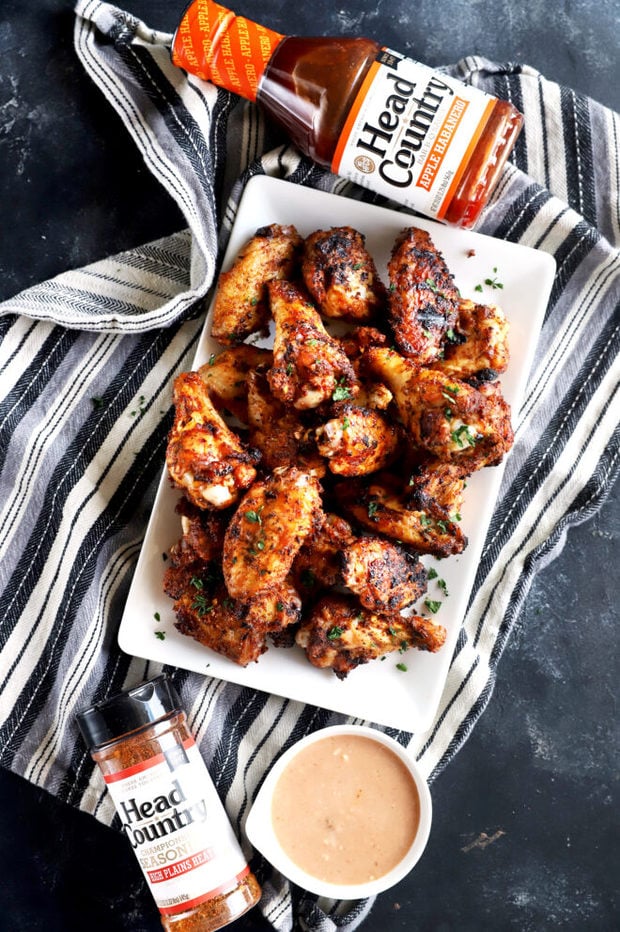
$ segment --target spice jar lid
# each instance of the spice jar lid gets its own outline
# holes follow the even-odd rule
[[[172,683],[166,673],[160,675],[98,703],[78,713],[76,717],[82,735],[89,748],[100,746],[121,736],[157,721],[173,712],[182,708],[180,699]]]

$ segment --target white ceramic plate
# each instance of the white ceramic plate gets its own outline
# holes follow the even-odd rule
[[[180,520],[174,508],[181,494],[171,489],[164,470],[120,626],[118,643],[126,653],[201,673],[380,724],[418,733],[429,728],[439,703],[503,474],[503,465],[478,471],[467,483],[461,525],[470,542],[463,554],[440,561],[424,558],[447,584],[447,599],[433,580],[426,597],[443,603],[432,619],[448,628],[447,642],[436,655],[412,650],[401,656],[397,653],[355,669],[345,680],[310,665],[301,649],[268,649],[258,662],[243,668],[174,630],[172,602],[161,590],[165,564],[162,556],[180,536]],[[542,252],[338,196],[259,175],[250,181],[240,204],[223,266],[227,270],[244,243],[261,226],[273,223],[294,224],[302,235],[332,226],[348,225],[360,230],[384,280],[388,259],[396,236],[405,226],[414,225],[427,229],[442,252],[463,296],[501,305],[510,322],[511,365],[501,380],[503,392],[515,412],[519,409],[553,280],[555,265],[553,258]],[[193,365],[197,367],[222,348],[211,340],[209,314]],[[502,289],[484,285],[485,278],[503,284]],[[482,294],[474,289],[483,283]],[[396,668],[405,663],[406,672]]]

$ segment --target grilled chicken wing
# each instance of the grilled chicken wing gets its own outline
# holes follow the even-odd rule
[[[426,231],[411,227],[404,230],[396,241],[388,267],[390,282],[390,317],[396,345],[404,355],[423,365],[437,358],[440,354],[446,332],[456,326],[459,295],[445,261],[434,245],[430,236]]]
[[[302,423],[297,412],[276,399],[270,391],[266,376],[253,372],[248,375],[247,420],[250,430],[250,443],[261,452],[263,465],[270,470],[285,466],[294,465],[320,478],[326,471],[325,462],[317,451],[311,430]]]
[[[457,521],[461,512],[466,478],[470,473],[468,464],[456,463],[432,459],[414,467],[410,477],[407,489],[407,502],[412,507],[424,507],[422,503],[432,499]]]
[[[210,401],[205,384],[197,372],[186,372],[178,376],[174,382],[173,397],[175,408],[174,422],[168,438],[166,461],[170,476],[175,485],[184,491],[187,497],[200,508],[226,508],[237,500],[239,494],[251,484],[256,476],[255,466],[260,458],[258,451],[248,450],[225,423]]]
[[[182,537],[169,550],[169,561],[164,574],[164,591],[172,598],[178,599],[190,583],[191,579],[204,573],[207,564],[217,565],[216,561],[220,558],[222,550],[227,521],[225,512],[200,509],[183,497],[178,503],[175,510],[181,517]]]
[[[322,518],[320,487],[318,480],[295,466],[276,470],[265,479],[255,482],[239,505],[226,531],[223,552],[223,570],[228,593],[235,598],[246,600],[260,593],[281,585],[288,574],[294,559],[305,538],[312,532]]]
[[[447,511],[430,498],[426,499],[422,505],[412,505],[397,478],[386,473],[381,473],[366,480],[352,479],[337,484],[334,490],[336,499],[346,515],[363,527],[376,534],[381,534],[411,547],[417,552],[443,557],[462,552],[467,544],[467,540],[457,523],[451,518]]]
[[[226,346],[241,342],[245,337],[265,327],[269,319],[269,309],[266,287],[266,283],[274,279],[291,277],[303,241],[294,226],[282,226],[273,224],[259,229],[238,256],[229,272],[220,274],[213,310],[212,337]]]
[[[229,348],[214,356],[197,370],[205,383],[210,396],[221,409],[228,410],[243,422],[247,422],[247,378],[251,371],[266,371],[272,363],[272,353],[268,350],[246,344],[242,344]]]
[[[497,386],[493,394],[477,389],[462,381],[450,378],[438,371],[418,367],[394,351],[382,348],[368,350],[366,356],[368,364],[376,376],[384,380],[392,392],[400,415],[415,446],[441,459],[469,461],[470,471],[499,462],[512,443],[512,431],[510,427],[510,411]]]
[[[352,530],[346,519],[328,511],[319,527],[306,538],[295,559],[292,571],[297,587],[304,595],[313,598],[320,589],[337,585],[342,582],[342,551],[355,539]]]
[[[358,666],[390,652],[406,650],[409,646],[429,650],[438,650],[445,640],[445,629],[415,616],[408,617],[379,615],[361,607],[356,599],[343,595],[325,595],[315,606],[310,615],[297,632],[296,643],[305,650],[308,659],[315,667],[332,669],[338,678],[342,679]],[[435,638],[430,637],[430,629],[435,629]],[[422,636],[418,633],[421,627],[427,631]]]
[[[368,408],[363,408],[348,402],[342,402],[333,406],[334,417],[316,429],[317,448],[320,454],[328,459],[330,472],[338,475],[351,476],[365,475],[384,467],[393,460],[397,451],[399,439],[398,429],[379,412]]]
[[[507,368],[509,360],[508,339],[508,323],[503,312],[498,306],[477,304],[470,300],[462,300],[459,305],[456,330],[447,330],[443,356],[432,363],[433,368],[437,368],[448,376],[464,380],[475,379],[481,381],[492,381]]]
[[[411,605],[426,592],[427,584],[426,570],[420,561],[397,545],[371,535],[358,538],[346,546],[342,554],[342,578],[344,583],[358,598],[363,607],[379,613],[391,613],[398,612]]]
[[[332,318],[342,318],[351,322],[367,321],[373,318],[385,302],[386,290],[378,275],[374,261],[365,248],[365,236],[350,227],[339,227],[324,231],[316,231],[305,240],[302,261],[302,274],[306,287],[323,315]]]
[[[330,399],[336,400],[352,397],[360,390],[353,368],[340,343],[326,332],[318,313],[302,290],[292,283],[284,281],[270,282],[269,291],[272,313],[275,323],[273,366],[267,375],[273,393],[279,400],[300,410],[313,408]]]

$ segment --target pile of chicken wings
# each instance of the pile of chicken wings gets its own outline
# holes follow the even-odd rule
[[[257,230],[228,271],[220,275],[212,316],[212,336],[223,348],[196,371],[182,373],[174,382],[174,418],[165,458],[172,483],[184,493],[178,505],[183,537],[171,549],[164,580],[164,591],[173,599],[176,629],[243,666],[258,659],[268,646],[300,646],[313,666],[332,669],[340,679],[368,660],[411,647],[434,652],[445,642],[446,629],[410,609],[426,592],[427,576],[420,555],[442,558],[462,552],[468,543],[459,523],[464,484],[473,471],[499,463],[513,442],[509,407],[496,380],[508,365],[507,322],[500,308],[462,299],[443,258],[425,230],[408,226],[396,239],[388,265],[389,285],[383,284],[361,233],[347,226],[316,231],[303,240],[294,226],[271,225]]]

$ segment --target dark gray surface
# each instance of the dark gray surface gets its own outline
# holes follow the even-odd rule
[[[430,844],[419,866],[402,884],[379,898],[363,929],[478,932],[482,930],[611,930],[618,927],[617,672],[617,558],[620,512],[617,489],[597,518],[569,532],[564,553],[537,578],[500,664],[496,692],[470,740],[433,786],[435,815]],[[0,299],[50,275],[181,227],[182,221],[170,201],[150,178],[115,115],[81,71],[72,50],[72,5],[58,0],[3,0],[0,27],[0,188],[5,215],[0,246]],[[357,2],[342,8],[323,1],[293,6],[272,0],[245,1],[236,8],[285,33],[294,17],[296,33],[362,33],[437,65],[474,52],[496,59],[526,62],[556,79],[619,109],[618,68],[619,2],[578,0],[560,5],[526,2]],[[104,929],[140,932],[161,927],[125,839],[9,774],[0,772],[0,930],[63,932]],[[185,0],[127,0],[125,7],[158,29],[173,29]],[[265,928],[257,910],[230,929],[252,932]]]

